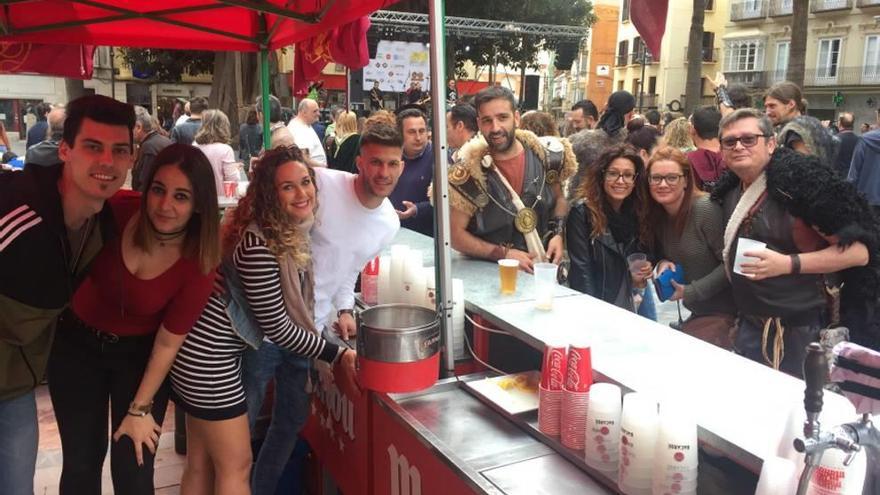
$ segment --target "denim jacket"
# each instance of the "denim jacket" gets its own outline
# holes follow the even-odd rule
[[[245,342],[254,349],[258,349],[264,338],[264,333],[249,305],[241,279],[232,259],[232,254],[228,253],[224,258],[221,266],[224,280],[225,291],[221,297],[226,305],[226,311],[231,323],[234,332]],[[253,224],[247,229],[262,237],[262,232]]]

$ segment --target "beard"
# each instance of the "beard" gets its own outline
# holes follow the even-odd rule
[[[490,134],[489,139],[486,140],[490,151],[503,153],[510,149],[513,144],[515,137],[515,127],[510,133],[505,130]],[[502,135],[506,138],[500,145],[495,143],[493,138]]]

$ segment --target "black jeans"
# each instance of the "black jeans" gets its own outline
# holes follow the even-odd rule
[[[50,393],[58,425],[64,457],[60,486],[60,494],[101,495],[101,472],[107,449],[108,437],[121,423],[138,388],[151,353],[154,336],[121,337],[117,340],[106,334],[99,335],[73,315],[72,311],[66,311],[60,318],[48,368]],[[147,448],[143,448],[144,466],[138,466],[132,441],[127,435],[110,446],[112,479],[115,493],[138,495],[153,494],[153,471],[154,457]],[[161,426],[167,405],[169,389],[166,381],[155,396],[152,415]],[[108,433],[108,401],[110,406],[110,420],[111,428]]]

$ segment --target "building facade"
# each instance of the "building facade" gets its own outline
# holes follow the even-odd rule
[[[616,56],[614,63],[614,90],[628,90],[636,96],[637,106],[643,110],[654,108],[664,111],[677,111],[685,106],[685,91],[688,65],[687,50],[689,39],[690,20],[693,12],[691,0],[669,0],[665,33],[661,45],[660,59],[656,61],[650,54],[630,18],[630,0],[621,0],[620,21],[618,28]],[[711,104],[713,93],[708,83],[722,67],[722,55],[720,45],[728,15],[728,0],[708,0],[706,4],[701,59],[695,62],[702,64],[703,89],[700,103]]]
[[[809,6],[804,85],[803,90],[808,103],[808,113],[822,119],[834,119],[840,111],[852,112],[856,120],[856,128],[863,122],[875,122],[877,109],[880,102],[880,0],[809,0]],[[724,72],[729,82],[744,84],[752,89],[758,105],[765,89],[776,82],[784,80],[788,65],[792,21],[792,0],[735,0],[732,4],[724,38]]]

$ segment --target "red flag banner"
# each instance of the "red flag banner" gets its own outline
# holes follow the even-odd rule
[[[654,59],[659,61],[661,43],[665,30],[668,7],[668,0],[631,0],[630,11],[631,20]]]
[[[338,63],[355,70],[365,67],[369,62],[366,34],[371,24],[368,15],[351,22],[337,27],[296,44],[294,66],[294,95],[300,95],[305,94],[310,82],[320,79],[322,71],[326,64],[332,62]]]
[[[88,45],[62,45],[21,42],[0,42],[0,74],[37,74],[80,79],[91,79],[93,71],[93,58],[95,47]]]

